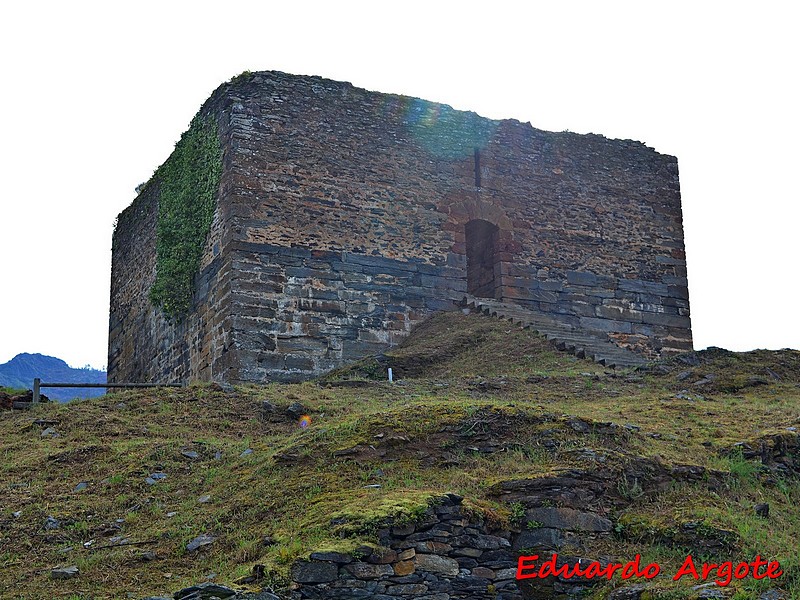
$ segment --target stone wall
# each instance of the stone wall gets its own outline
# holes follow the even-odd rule
[[[430,265],[420,260],[404,261],[376,256],[296,247],[292,248],[248,242],[234,242],[236,282],[232,299],[232,317],[233,336],[238,350],[238,369],[236,379],[248,381],[278,380],[295,381],[307,378],[309,374],[324,372],[369,354],[376,354],[400,342],[423,316],[433,311],[452,309],[455,301],[463,297],[465,285],[460,267]]]
[[[366,91],[341,82],[269,72],[248,74],[220,87],[202,109],[218,116],[224,159],[215,242],[209,244],[195,302],[197,309],[184,323],[170,324],[143,303],[152,274],[135,258],[140,254],[149,259],[152,250],[127,248],[131,243],[153,245],[152,224],[121,218],[115,248],[109,374],[143,379],[182,373],[184,377],[256,381],[306,378],[398,341],[427,313],[446,307],[467,289],[551,315],[652,357],[692,349],[677,162],[635,141],[608,140],[602,136],[544,132],[517,121],[495,121],[427,101]],[[157,192],[148,187],[134,205],[157,202]]]
[[[353,555],[336,552],[314,552],[308,559],[295,562],[291,570],[293,600],[336,598],[342,600],[369,598],[376,600],[394,600],[412,598],[430,600],[544,600],[586,597],[594,587],[608,582],[602,577],[550,575],[544,577],[517,579],[519,557],[525,556],[524,567],[539,566],[552,559],[559,568],[573,569],[576,564],[583,570],[590,562],[598,562],[604,566],[613,561],[606,558],[594,559],[587,557],[586,545],[608,544],[613,537],[613,522],[593,512],[571,508],[541,507],[525,510],[525,520],[537,527],[512,530],[496,527],[474,512],[462,507],[460,496],[449,494],[412,524],[390,525],[379,531],[380,545],[376,547],[362,546]],[[639,598],[643,586],[622,588],[602,595],[616,599]]]
[[[444,498],[442,504],[428,511],[424,518],[414,524],[396,525],[380,532],[381,547],[360,547],[357,561],[352,555],[335,552],[314,552],[308,561],[298,561],[293,566],[291,575],[296,588],[291,597],[297,600],[323,598],[388,600],[414,598],[433,600],[469,599],[476,600],[523,600],[516,582],[517,555],[512,549],[510,532],[496,530],[481,520],[471,516],[461,506],[460,497],[451,495]]]
[[[165,383],[195,380],[227,380],[236,356],[231,352],[230,301],[231,271],[227,239],[230,234],[229,221],[224,202],[218,203],[197,276],[192,313],[183,319],[169,318],[151,303],[149,296],[156,274],[156,244],[159,190],[159,181],[154,177],[141,190],[134,202],[118,216],[113,242],[108,360],[108,382],[144,382]],[[230,176],[224,172],[220,189],[225,190]],[[223,139],[230,133],[226,129],[221,132]]]

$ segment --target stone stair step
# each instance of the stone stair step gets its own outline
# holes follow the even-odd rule
[[[647,364],[645,358],[590,333],[582,331],[547,316],[522,307],[510,305],[496,300],[465,297],[463,305],[489,316],[510,321],[517,325],[531,329],[551,341],[557,349],[570,353],[580,358],[589,359],[612,368],[628,368]]]
[[[560,330],[574,330],[573,326],[559,323],[553,320],[549,320],[535,314],[520,312],[510,312],[495,310],[489,310],[484,308],[483,312],[488,316],[493,316],[500,318],[516,321],[529,325],[538,325],[543,327],[556,328]]]

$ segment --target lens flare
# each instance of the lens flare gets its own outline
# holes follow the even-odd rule
[[[309,415],[304,415],[299,418],[299,426],[303,429],[307,428],[311,423],[311,419]]]
[[[474,113],[456,110],[449,106],[432,103],[424,100],[411,99],[402,121],[416,141],[433,157],[440,160],[463,160],[471,157],[476,148],[483,149],[487,147],[499,122],[483,118]]]

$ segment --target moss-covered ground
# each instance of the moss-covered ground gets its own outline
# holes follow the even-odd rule
[[[667,465],[696,465],[719,475],[722,486],[678,482],[657,494],[644,494],[635,481],[620,478],[620,493],[630,504],[610,514],[617,534],[593,551],[624,559],[639,553],[662,564],[662,572],[673,572],[687,554],[680,534],[685,523],[708,529],[710,536],[733,531],[732,553],[749,561],[757,554],[781,562],[785,575],[779,582],[741,580],[731,586],[738,599],[754,598],[771,583],[800,598],[800,484],[790,470],[776,472],[736,451],[737,444],[776,434],[795,436],[800,423],[800,353],[791,350],[737,354],[715,349],[671,359],[642,372],[608,373],[601,366],[563,354],[530,332],[487,317],[454,313],[436,317],[420,328],[404,346],[313,383],[238,386],[226,391],[214,384],[151,391],[121,392],[91,400],[0,414],[0,598],[121,598],[163,594],[209,579],[229,585],[257,563],[268,565],[269,585],[281,587],[292,560],[323,548],[347,552],[373,540],[376,525],[387,516],[411,520],[425,509],[430,498],[450,491],[464,496],[471,507],[511,526],[520,526],[518,507],[499,502],[498,482],[552,473],[567,467],[586,467],[587,450],[622,464],[631,457],[653,458]],[[673,583],[666,577],[656,582],[662,598],[691,598],[691,582]],[[201,533],[215,536],[215,542],[200,551],[189,553],[185,545]],[[51,569],[76,564],[81,575],[67,580],[51,580]],[[311,422],[305,427],[284,411],[299,402]],[[591,423],[619,423],[613,435],[599,432]],[[769,518],[755,516],[753,506],[769,502]],[[387,364],[402,378],[393,384],[384,379]],[[588,432],[572,426],[576,417],[591,425]],[[167,475],[153,483],[145,481],[153,472]],[[47,426],[59,436],[41,436]]]

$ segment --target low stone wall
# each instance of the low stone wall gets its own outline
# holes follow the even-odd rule
[[[612,535],[613,524],[610,520],[593,512],[569,508],[541,507],[525,510],[525,522],[538,524],[536,528],[519,531],[500,529],[463,507],[459,496],[448,494],[415,523],[389,526],[379,532],[380,547],[362,547],[353,555],[331,552],[315,552],[309,560],[296,562],[290,572],[295,588],[291,595],[292,600],[332,598],[344,600],[366,598],[377,600],[407,599],[444,600],[464,599],[477,600],[532,600],[577,597],[604,580],[552,576],[518,581],[516,577],[519,556],[534,553],[544,562],[557,553],[556,564],[571,566],[587,559],[568,550],[581,548],[590,541],[602,540]]]
[[[496,529],[469,514],[461,505],[461,497],[447,494],[440,505],[428,510],[423,519],[413,524],[391,526],[379,532],[381,548],[364,547],[359,550],[360,558],[335,552],[318,552],[311,555],[310,560],[296,562],[291,573],[296,588],[290,597],[297,599],[337,598],[343,600],[367,598],[385,600],[414,598],[429,600],[471,599],[523,600],[515,580],[517,556],[512,549],[511,532]]]

